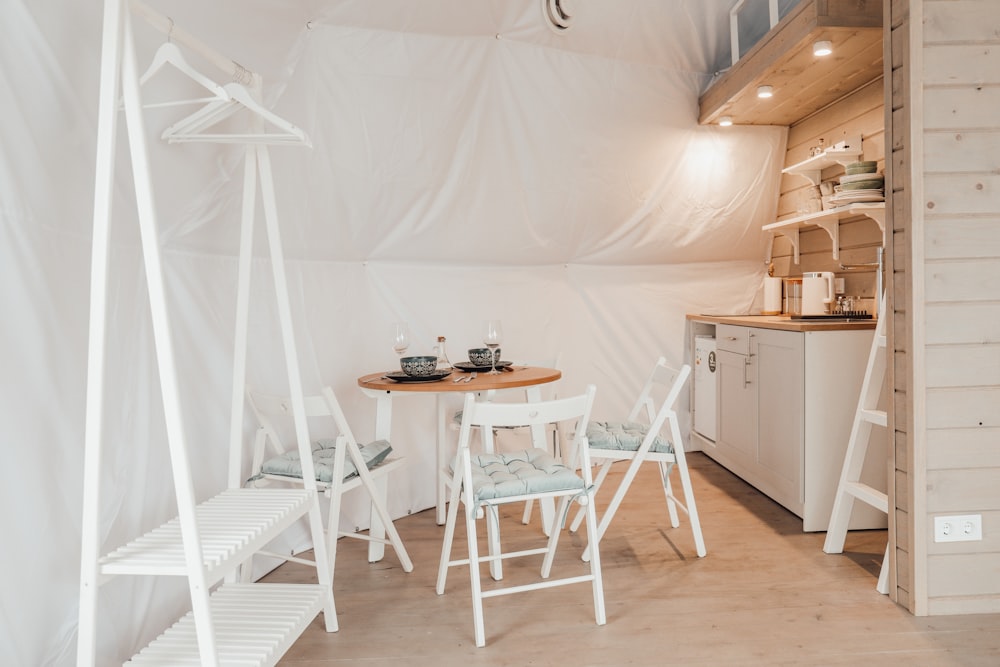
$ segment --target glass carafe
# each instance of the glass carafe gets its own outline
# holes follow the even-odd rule
[[[450,371],[454,369],[447,356],[446,349],[446,338],[443,336],[438,336],[437,340],[437,344],[434,348],[434,352],[437,357],[437,361],[436,370],[441,371]]]

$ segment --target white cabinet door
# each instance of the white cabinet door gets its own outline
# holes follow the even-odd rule
[[[756,367],[758,408],[758,432],[756,456],[756,471],[758,482],[769,495],[783,505],[801,515],[803,501],[804,433],[804,341],[802,333],[755,328],[752,347]]]
[[[749,355],[735,353],[720,347],[717,351],[717,368],[719,425],[716,451],[719,460],[728,466],[735,465],[743,470],[754,464],[757,440],[757,403],[756,380],[753,376],[754,368]]]

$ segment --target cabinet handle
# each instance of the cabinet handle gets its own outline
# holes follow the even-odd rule
[[[726,339],[730,341],[734,341],[738,339],[734,336],[727,336]]]
[[[744,370],[743,387],[746,388],[750,385],[749,373],[749,368],[751,364],[751,361],[749,357],[744,359]]]

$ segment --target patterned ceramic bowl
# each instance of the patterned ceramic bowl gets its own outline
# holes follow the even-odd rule
[[[400,362],[401,370],[409,376],[419,377],[428,376],[435,372],[437,363],[437,356],[412,356],[410,357],[401,357]]]
[[[469,360],[473,365],[481,367],[491,366],[493,362],[491,359],[491,351],[487,348],[474,348],[468,350]],[[497,348],[493,354],[496,361],[500,361],[501,348]]]

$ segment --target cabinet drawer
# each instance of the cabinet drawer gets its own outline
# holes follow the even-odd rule
[[[749,342],[750,338],[750,328],[748,327],[720,324],[717,328],[716,335],[717,349],[743,355],[750,355],[750,350]]]

